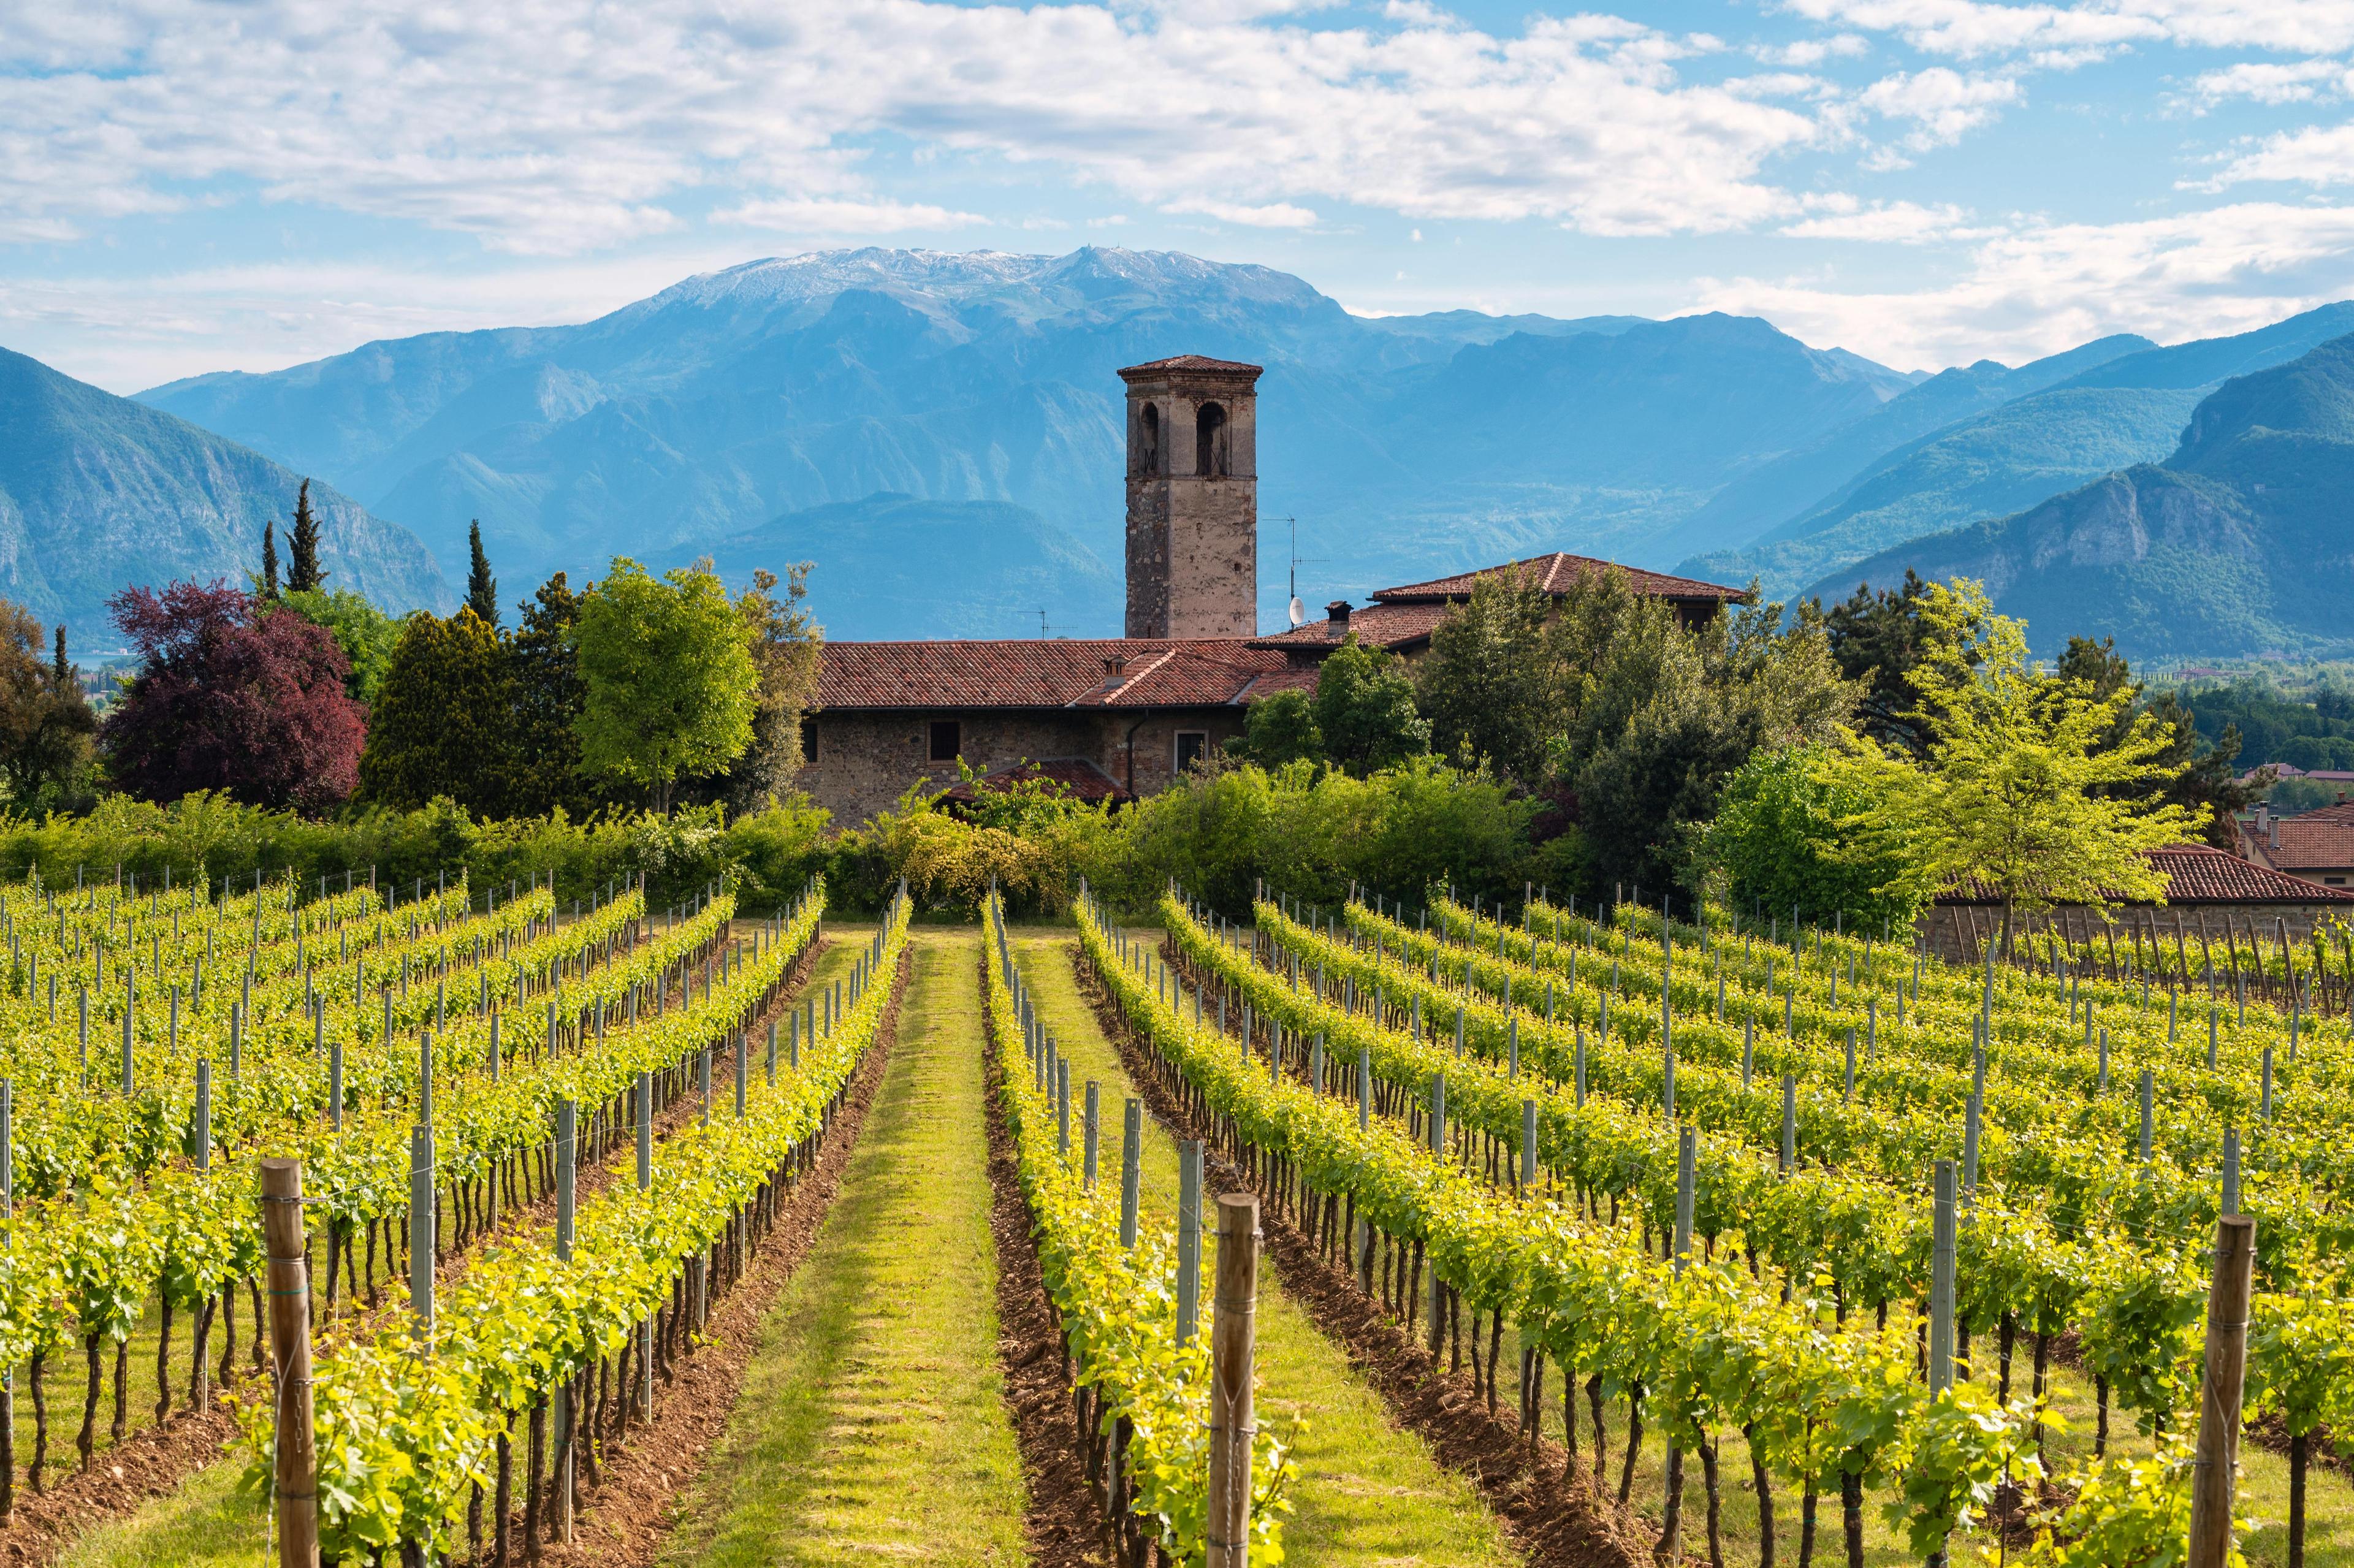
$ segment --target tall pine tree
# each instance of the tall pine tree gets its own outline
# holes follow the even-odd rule
[[[274,601],[280,598],[281,590],[279,560],[274,535],[274,522],[266,522],[264,531],[260,597],[267,600]]]
[[[306,477],[301,482],[291,534],[291,559],[286,586],[291,592],[311,592],[319,590],[327,573],[320,568],[318,555],[319,524],[308,498],[309,481]]]
[[[467,604],[484,623],[495,630],[499,625],[499,609],[496,581],[492,574],[483,546],[478,519],[470,524],[471,563],[468,581]]]

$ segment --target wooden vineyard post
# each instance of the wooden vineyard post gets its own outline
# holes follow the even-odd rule
[[[260,1160],[260,1180],[270,1302],[270,1326],[276,1374],[274,1489],[280,1568],[316,1568],[319,1560],[307,1255],[302,1208],[302,1166],[298,1159],[270,1158]]]
[[[1176,1340],[1180,1347],[1192,1341],[1197,1329],[1200,1281],[1204,1144],[1199,1140],[1187,1139],[1179,1143],[1180,1192],[1177,1244],[1177,1294]]]
[[[642,1070],[638,1076],[636,1128],[637,1187],[642,1193],[651,1189],[653,1107],[652,1074]],[[654,1319],[651,1312],[639,1325],[637,1351],[639,1358],[639,1414],[642,1419],[651,1421],[653,1411],[652,1393]]]
[[[567,1097],[557,1104],[555,1134],[557,1170],[556,1252],[559,1260],[569,1262],[572,1256],[575,1227],[577,1169],[577,1103]],[[556,1467],[556,1515],[559,1538],[566,1545],[572,1542],[576,1416],[568,1385],[559,1383],[554,1393],[555,1438],[557,1457]]]
[[[2223,1568],[2230,1554],[2237,1453],[2242,1423],[2247,1325],[2252,1287],[2253,1222],[2228,1213],[2218,1221],[2214,1267],[2211,1286],[2189,1539],[2189,1568]]]
[[[1253,1403],[1256,1282],[1258,1239],[1258,1202],[1252,1193],[1231,1193],[1219,1196],[1219,1240],[1214,1307],[1206,1568],[1248,1568],[1253,1458],[1256,1426]]]

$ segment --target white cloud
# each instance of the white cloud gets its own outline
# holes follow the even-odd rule
[[[772,198],[753,200],[713,213],[716,221],[810,236],[868,236],[970,227],[988,221],[979,215],[923,204],[851,198]]]
[[[2270,105],[2312,101],[2323,91],[2346,91],[2350,73],[2345,62],[2322,58],[2288,62],[2247,61],[2199,74],[2191,88],[2202,109],[2228,100],[2245,99]]]
[[[1197,214],[1240,226],[1256,228],[1304,229],[1314,228],[1319,220],[1315,211],[1288,203],[1252,205],[1201,200],[1167,204],[1161,210],[1174,214]]]
[[[2229,158],[2225,167],[2207,180],[2181,182],[2186,188],[2214,190],[2251,181],[2288,181],[2323,187],[2354,182],[2354,123],[2305,129],[2265,137]]]
[[[1815,67],[1833,58],[1855,58],[1869,53],[1870,41],[1860,34],[1845,33],[1823,38],[1800,39],[1784,46],[1754,45],[1749,51],[1755,58],[1768,64],[1806,68]]]
[[[2318,54],[2354,48],[2354,0],[2082,0],[2075,5],[1999,3],[1995,0],[1784,0],[1789,9],[1816,21],[1896,35],[1916,49],[1969,58],[1996,55],[2031,55],[2045,66],[2074,65],[2131,45],[2164,43],[2205,48],[2251,48]]]
[[[1956,143],[1969,131],[1994,119],[2002,108],[2019,101],[2020,91],[2017,81],[2008,77],[1964,75],[1945,67],[1934,67],[1914,73],[1899,73],[1875,80],[1857,95],[1861,106],[1885,118],[1913,121],[1916,127],[1901,140],[1908,152],[1919,153]]]
[[[812,0],[790,7],[717,7],[695,0],[610,6],[586,0],[528,0],[467,7],[404,0],[365,12],[298,0],[250,0],[228,20],[199,0],[98,0],[0,20],[0,225],[37,238],[225,190],[466,233],[507,251],[580,252],[673,229],[672,203],[700,190],[779,191],[889,209],[849,174],[873,138],[893,138],[927,151],[1043,164],[1154,206],[1225,202],[1303,210],[1313,200],[1362,204],[1417,217],[1544,217],[1600,235],[1736,229],[1795,212],[1767,164],[1826,136],[1822,117],[1679,78],[1675,61],[1721,46],[1609,16],[1537,17],[1515,37],[1416,24],[1309,27],[1268,15],[1299,8],[1280,0],[1138,7],[1126,3],[963,5],[944,0]]]
[[[2168,340],[2244,331],[2354,292],[2354,207],[2243,204],[2163,218],[2109,225],[2022,225],[1976,246],[1966,275],[1951,283],[1913,291],[1841,291],[1819,279],[1735,279],[1702,283],[1702,307],[1761,314],[1809,343],[1840,344],[1895,366],[1931,367],[1993,355],[2018,362],[2105,334],[2127,331]]]
[[[1969,226],[1967,210],[1948,203],[1926,207],[1908,201],[1881,202],[1864,205],[1846,196],[1808,204],[1816,209],[1812,217],[1783,227],[1778,232],[1792,238],[1911,244],[1978,238],[2000,232],[1998,228]]]

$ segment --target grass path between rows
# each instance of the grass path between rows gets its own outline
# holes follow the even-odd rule
[[[882,1085],[818,1244],[764,1325],[733,1424],[711,1457],[663,1561],[718,1568],[905,1560],[943,1564],[1015,1564],[1023,1559],[1024,1487],[1015,1436],[1002,1394],[981,1050],[977,931],[918,933],[895,1046]]]
[[[236,1486],[246,1466],[243,1449],[237,1446],[225,1457],[188,1475],[175,1489],[90,1532],[58,1558],[58,1568],[249,1568],[274,1563],[260,1499],[239,1498]],[[815,994],[815,987],[848,975],[859,948],[855,940],[838,943],[816,959],[808,994]],[[614,1158],[634,1160],[633,1146],[625,1146]],[[20,1434],[20,1446],[30,1440]]]
[[[1287,1562],[1306,1568],[1370,1568],[1373,1564],[1486,1565],[1521,1562],[1471,1482],[1441,1465],[1422,1437],[1392,1425],[1382,1396],[1356,1373],[1343,1351],[1325,1338],[1297,1302],[1284,1292],[1271,1256],[1266,1256],[1257,1321],[1260,1420],[1281,1425],[1298,1419],[1293,1516],[1286,1530]],[[1075,938],[1066,930],[1014,932],[1016,954],[1044,1025],[1072,1061],[1075,1122],[1087,1078],[1102,1085],[1099,1180],[1117,1183],[1123,1165],[1124,1101],[1137,1091],[1078,989],[1070,963]],[[1178,1201],[1176,1144],[1147,1112],[1140,1159],[1142,1207],[1149,1223],[1174,1229]],[[1213,1276],[1215,1236],[1205,1236],[1204,1279]]]

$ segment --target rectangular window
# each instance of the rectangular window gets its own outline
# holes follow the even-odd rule
[[[803,767],[814,765],[818,756],[818,731],[817,721],[812,716],[804,716],[800,722],[800,736],[802,763]]]
[[[929,726],[928,759],[933,762],[952,762],[960,756],[960,724],[955,720],[930,721]]]
[[[1177,731],[1174,741],[1174,765],[1176,773],[1182,774],[1191,767],[1202,761],[1206,755],[1207,742],[1206,731]]]

